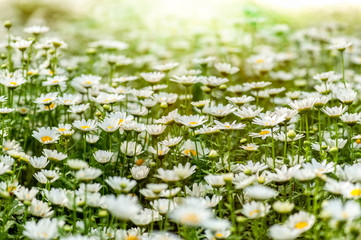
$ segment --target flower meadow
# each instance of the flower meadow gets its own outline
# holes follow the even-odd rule
[[[164,42],[164,48],[158,50],[148,42],[132,37],[113,40],[102,38],[85,44],[75,52],[70,50],[72,43],[63,41],[61,36],[53,37],[50,26],[20,27],[7,20],[4,25],[7,35],[2,36],[4,43],[0,49],[0,132],[1,136],[0,175],[0,239],[128,240],[231,239],[361,239],[361,112],[359,91],[361,87],[361,42],[338,24],[331,23],[308,28],[294,29],[284,24],[268,24],[259,17],[247,17],[240,23],[224,27],[228,32],[193,32],[185,39],[174,44],[170,40]],[[249,38],[239,38],[243,34]]]

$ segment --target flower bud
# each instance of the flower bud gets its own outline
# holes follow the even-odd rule
[[[231,182],[233,178],[233,173],[224,173],[226,174],[222,174],[224,181],[229,182]]]
[[[257,182],[260,184],[264,184],[265,182],[265,178],[261,176],[262,177],[258,177],[257,180]]]
[[[100,217],[107,217],[109,215],[107,210],[99,210],[98,215]]]
[[[161,101],[160,107],[163,108],[167,108],[168,106],[167,102],[163,101],[162,103]]]
[[[86,54],[91,55],[96,54],[96,49],[94,48],[89,48],[86,50]]]
[[[5,21],[4,23],[4,27],[8,29],[10,29],[12,26],[12,22],[10,21]]]
[[[104,103],[103,108],[105,111],[110,111],[111,107],[109,106],[111,105],[105,104]]]
[[[333,154],[339,153],[338,152],[338,148],[336,147],[331,147],[330,149],[330,153]]]
[[[287,134],[288,138],[293,139],[296,137],[296,132],[293,130],[288,130]]]
[[[294,204],[286,201],[287,202],[277,201],[272,205],[273,209],[279,213],[287,213],[292,211],[294,207]]]
[[[2,198],[9,198],[10,197],[10,193],[8,191],[4,191],[0,193]]]
[[[221,84],[223,85],[220,85],[219,89],[222,90],[227,90],[227,85],[225,84]]]
[[[217,151],[215,150],[211,150],[208,156],[210,158],[217,158],[219,155]]]
[[[252,173],[253,172],[249,169],[244,169],[244,173],[247,175],[251,175]]]
[[[73,227],[67,224],[66,225],[65,224],[63,228],[64,230],[64,231],[68,232],[72,231]]]

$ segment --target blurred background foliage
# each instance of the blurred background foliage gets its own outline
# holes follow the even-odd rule
[[[336,21],[344,25],[348,31],[357,31],[361,26],[357,23],[361,19],[360,8],[361,2],[356,0],[344,0],[340,1],[334,0],[325,1],[309,0],[300,1],[266,0],[125,0],[64,0],[60,1],[50,0],[0,0],[2,7],[2,13],[0,17],[1,21],[10,20],[14,23],[15,34],[21,35],[23,27],[34,25],[45,25],[50,27],[54,36],[61,36],[66,42],[72,42],[69,46],[70,51],[77,52],[87,43],[99,39],[112,39],[132,41],[143,40],[152,41],[160,45],[172,39],[182,49],[182,40],[196,39],[199,34],[212,31],[219,34],[225,26],[233,25],[237,28],[242,25],[246,19],[264,18],[262,24],[287,24],[293,28],[302,28]],[[190,47],[184,44],[184,48]],[[5,33],[3,28],[1,33]]]

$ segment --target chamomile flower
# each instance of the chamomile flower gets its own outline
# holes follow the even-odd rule
[[[142,153],[142,146],[133,141],[128,141],[130,142],[125,141],[121,143],[120,148],[121,152],[127,156],[129,157],[136,156]]]
[[[149,83],[152,84],[156,84],[160,82],[165,76],[165,74],[161,72],[152,72],[148,73],[141,73],[140,76]]]
[[[58,234],[58,227],[59,223],[57,219],[43,218],[36,223],[35,221],[27,221],[24,226],[24,230],[23,232],[24,236],[25,236],[32,240],[48,240],[57,238]]]
[[[242,108],[238,109],[232,113],[239,117],[243,120],[251,120],[258,116],[261,111],[262,113],[263,108],[260,108],[254,109],[251,107],[240,107]]]
[[[0,79],[0,84],[1,84],[5,86],[10,89],[14,89],[20,86],[25,83],[26,83],[26,80],[20,76],[14,75],[12,76],[11,76]]]
[[[71,105],[70,104],[70,109],[69,107],[68,112],[79,114],[83,114],[89,107],[90,106],[88,102],[87,104]]]
[[[30,157],[29,162],[32,166],[33,167],[37,169],[42,169],[46,167],[49,162],[47,158],[43,156],[39,156],[41,157]]]
[[[257,151],[259,147],[259,146],[253,143],[249,143],[244,146],[241,146],[239,147],[245,150],[250,152]]]
[[[130,219],[130,217],[135,215],[141,210],[141,206],[139,205],[137,197],[132,196],[128,195],[118,195],[118,198],[113,195],[107,195],[104,200],[104,205],[105,203],[106,208],[110,213],[112,215],[117,219],[126,220]]]
[[[167,126],[165,125],[159,124],[157,125],[147,125],[146,127],[146,131],[150,134],[148,135],[157,136],[163,133]]]
[[[280,123],[284,122],[286,120],[285,115],[283,115],[279,116],[278,114],[274,114],[270,116],[268,115],[260,115],[260,117],[256,118],[253,120],[253,124],[259,125],[264,127],[268,127],[272,128],[276,126]]]
[[[59,135],[57,131],[48,127],[42,127],[37,130],[39,131],[33,131],[33,132],[32,136],[37,139],[40,143],[44,144],[48,144],[55,143],[59,140]]]
[[[314,225],[315,221],[315,216],[303,211],[300,211],[300,212],[290,216],[286,222],[285,225],[292,229],[293,229],[301,233],[308,231]]]
[[[81,99],[82,98],[78,95],[68,94],[63,94],[62,96],[58,96],[57,101],[60,104],[66,106],[71,106],[80,103]]]
[[[298,231],[294,229],[284,225],[277,224],[272,226],[269,229],[269,235],[272,239],[279,240],[293,240],[297,238],[298,238],[301,233]]]
[[[252,202],[244,204],[241,212],[248,218],[253,219],[263,217],[268,213],[271,207],[271,206],[262,202],[260,202],[252,201]]]
[[[133,166],[130,170],[133,178],[136,180],[140,180],[144,179],[148,176],[150,169],[149,167],[145,166]]]
[[[174,147],[182,141],[183,137],[181,136],[179,137],[177,137],[166,139],[160,142],[160,144],[161,144],[170,148]]]
[[[36,196],[39,191],[38,189],[34,187],[30,189],[27,188],[23,186],[20,186],[20,187],[13,191],[13,192],[19,200],[23,201],[27,201],[31,202]]]
[[[35,100],[35,103],[40,104],[47,105],[47,106],[53,103],[57,100],[57,97],[58,93],[56,92],[50,92],[52,93],[43,94]]]
[[[235,67],[228,63],[217,63],[213,66],[221,73],[232,75],[238,72],[239,70],[239,68],[237,67]]]
[[[203,109],[203,113],[211,115],[218,118],[222,118],[228,115],[236,110],[233,106],[229,104],[226,105],[220,104],[213,106],[206,105]]]
[[[301,113],[311,110],[314,105],[316,101],[316,98],[314,98],[310,97],[312,98],[307,98],[300,100],[294,100],[294,101],[289,103],[290,107],[296,110]]]
[[[247,187],[244,189],[244,193],[248,195],[251,198],[257,200],[265,200],[273,198],[277,196],[278,194],[279,193],[275,190],[269,187],[261,185],[254,185],[252,186]]]
[[[332,50],[337,50],[341,52],[346,50],[347,48],[351,47],[352,43],[350,42],[337,42],[329,46],[329,49]]]
[[[352,199],[357,199],[361,198],[361,184],[359,183],[355,183],[357,184],[350,184],[344,185],[344,188],[342,190],[342,194],[345,198]]]
[[[247,103],[251,102],[255,100],[255,98],[251,96],[247,96],[245,95],[241,97],[231,97],[227,96],[224,98],[238,106],[242,106]]]
[[[106,163],[110,161],[113,155],[113,152],[109,151],[100,150],[96,151],[93,155],[96,161],[100,163]]]
[[[90,120],[81,119],[83,120],[77,120],[73,122],[73,126],[79,130],[83,132],[89,132],[95,130],[97,126],[96,120],[88,119]]]
[[[99,169],[90,167],[88,168],[82,169],[77,171],[75,175],[75,177],[79,180],[84,181],[88,181],[93,180],[97,178],[101,175],[102,175],[102,171]]]
[[[34,198],[31,202],[31,204],[28,209],[29,214],[30,214],[37,217],[41,217],[48,218],[52,216],[54,212],[51,207],[48,206],[46,202],[40,201]]]
[[[126,178],[122,177],[114,176],[106,179],[105,181],[115,192],[120,193],[126,193],[130,192],[136,185],[138,183],[134,180],[130,180]]]
[[[205,116],[199,115],[191,115],[189,116],[185,115],[183,116],[179,115],[179,116],[175,118],[175,121],[186,126],[191,128],[199,126],[206,122],[207,122],[207,120]]]
[[[75,131],[72,129],[72,125],[70,124],[59,124],[58,127],[55,128],[61,136],[69,136],[73,135]]]
[[[210,210],[206,208],[202,208],[195,206],[191,205],[189,206],[185,205],[174,209],[170,214],[170,218],[179,223],[182,225],[191,226],[199,226],[203,224],[207,220],[211,218],[213,214],[212,214],[211,210]]]
[[[195,143],[189,139],[188,140],[184,142],[180,148],[181,154],[190,158],[195,157],[198,155],[200,157],[207,155],[210,151],[209,149],[202,146],[201,143],[197,142]]]
[[[323,214],[325,214],[330,217],[334,220],[339,221],[351,221],[361,216],[361,210],[360,205],[356,202],[352,200],[350,200],[344,203],[339,199],[331,199],[333,200],[328,200],[323,204],[322,208]]]
[[[325,113],[330,117],[332,118],[339,117],[347,110],[347,106],[344,106],[344,108],[341,104],[340,106],[336,107],[338,106],[332,107],[327,107],[321,110]]]
[[[200,81],[200,80],[197,76],[189,75],[183,75],[181,76],[173,75],[173,78],[170,79],[171,81],[179,83],[183,85],[184,86],[190,86]]]
[[[106,117],[103,121],[97,124],[99,128],[100,128],[104,131],[110,133],[112,133],[119,129],[120,125],[119,122],[120,122],[118,118],[114,117]]]

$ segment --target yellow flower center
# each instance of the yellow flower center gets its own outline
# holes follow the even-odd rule
[[[218,238],[220,238],[224,236],[224,234],[222,233],[217,233],[214,235]]]
[[[41,141],[44,143],[48,141],[52,141],[52,138],[49,136],[43,136],[42,138],[41,136]]]
[[[358,144],[360,144],[361,143],[361,139],[357,139],[356,142]]]
[[[9,84],[16,86],[19,84],[15,82],[9,82]]]
[[[141,166],[145,161],[142,159],[138,159],[135,163],[137,166]]]
[[[270,133],[268,130],[263,130],[258,134],[261,135],[266,135]]]
[[[357,197],[361,195],[361,190],[359,189],[355,189],[351,191],[351,195]]]
[[[91,81],[85,81],[81,84],[88,85],[92,84],[91,83]]]
[[[138,236],[132,235],[128,236],[124,239],[127,240],[139,240]]]
[[[198,124],[198,122],[196,122],[192,121],[194,122],[189,122],[189,124],[194,125]]]
[[[62,132],[66,130],[65,128],[59,128],[58,130]]]
[[[300,222],[298,222],[295,226],[295,228],[300,229],[302,229],[308,226],[308,223],[304,221]]]
[[[90,129],[90,127],[88,126],[81,126],[82,129]]]
[[[157,152],[159,153],[157,154],[162,155],[163,151],[162,152],[161,150]]]
[[[54,81],[51,82],[53,83],[58,83],[59,81],[58,80],[54,80]]]
[[[264,63],[264,60],[262,59],[257,59],[256,62],[256,63],[260,64],[258,63]]]
[[[184,154],[196,156],[197,154],[198,153],[194,150],[186,150],[185,149]]]
[[[48,234],[45,232],[44,232],[40,234],[42,235],[42,236],[47,239],[48,238]]]
[[[181,218],[180,222],[183,224],[185,224],[198,225],[199,223],[199,218],[197,214],[193,213],[189,213],[185,215]]]
[[[125,120],[121,119],[120,119],[118,123],[119,124],[120,124]]]
[[[56,104],[52,103],[48,106],[45,106],[46,111],[47,110],[51,110],[54,109],[55,105]]]
[[[46,98],[48,99],[44,99],[43,102],[46,102],[51,101],[51,98]]]
[[[259,210],[254,210],[250,212],[249,215],[249,216],[253,216],[253,214],[255,214],[259,213]]]

